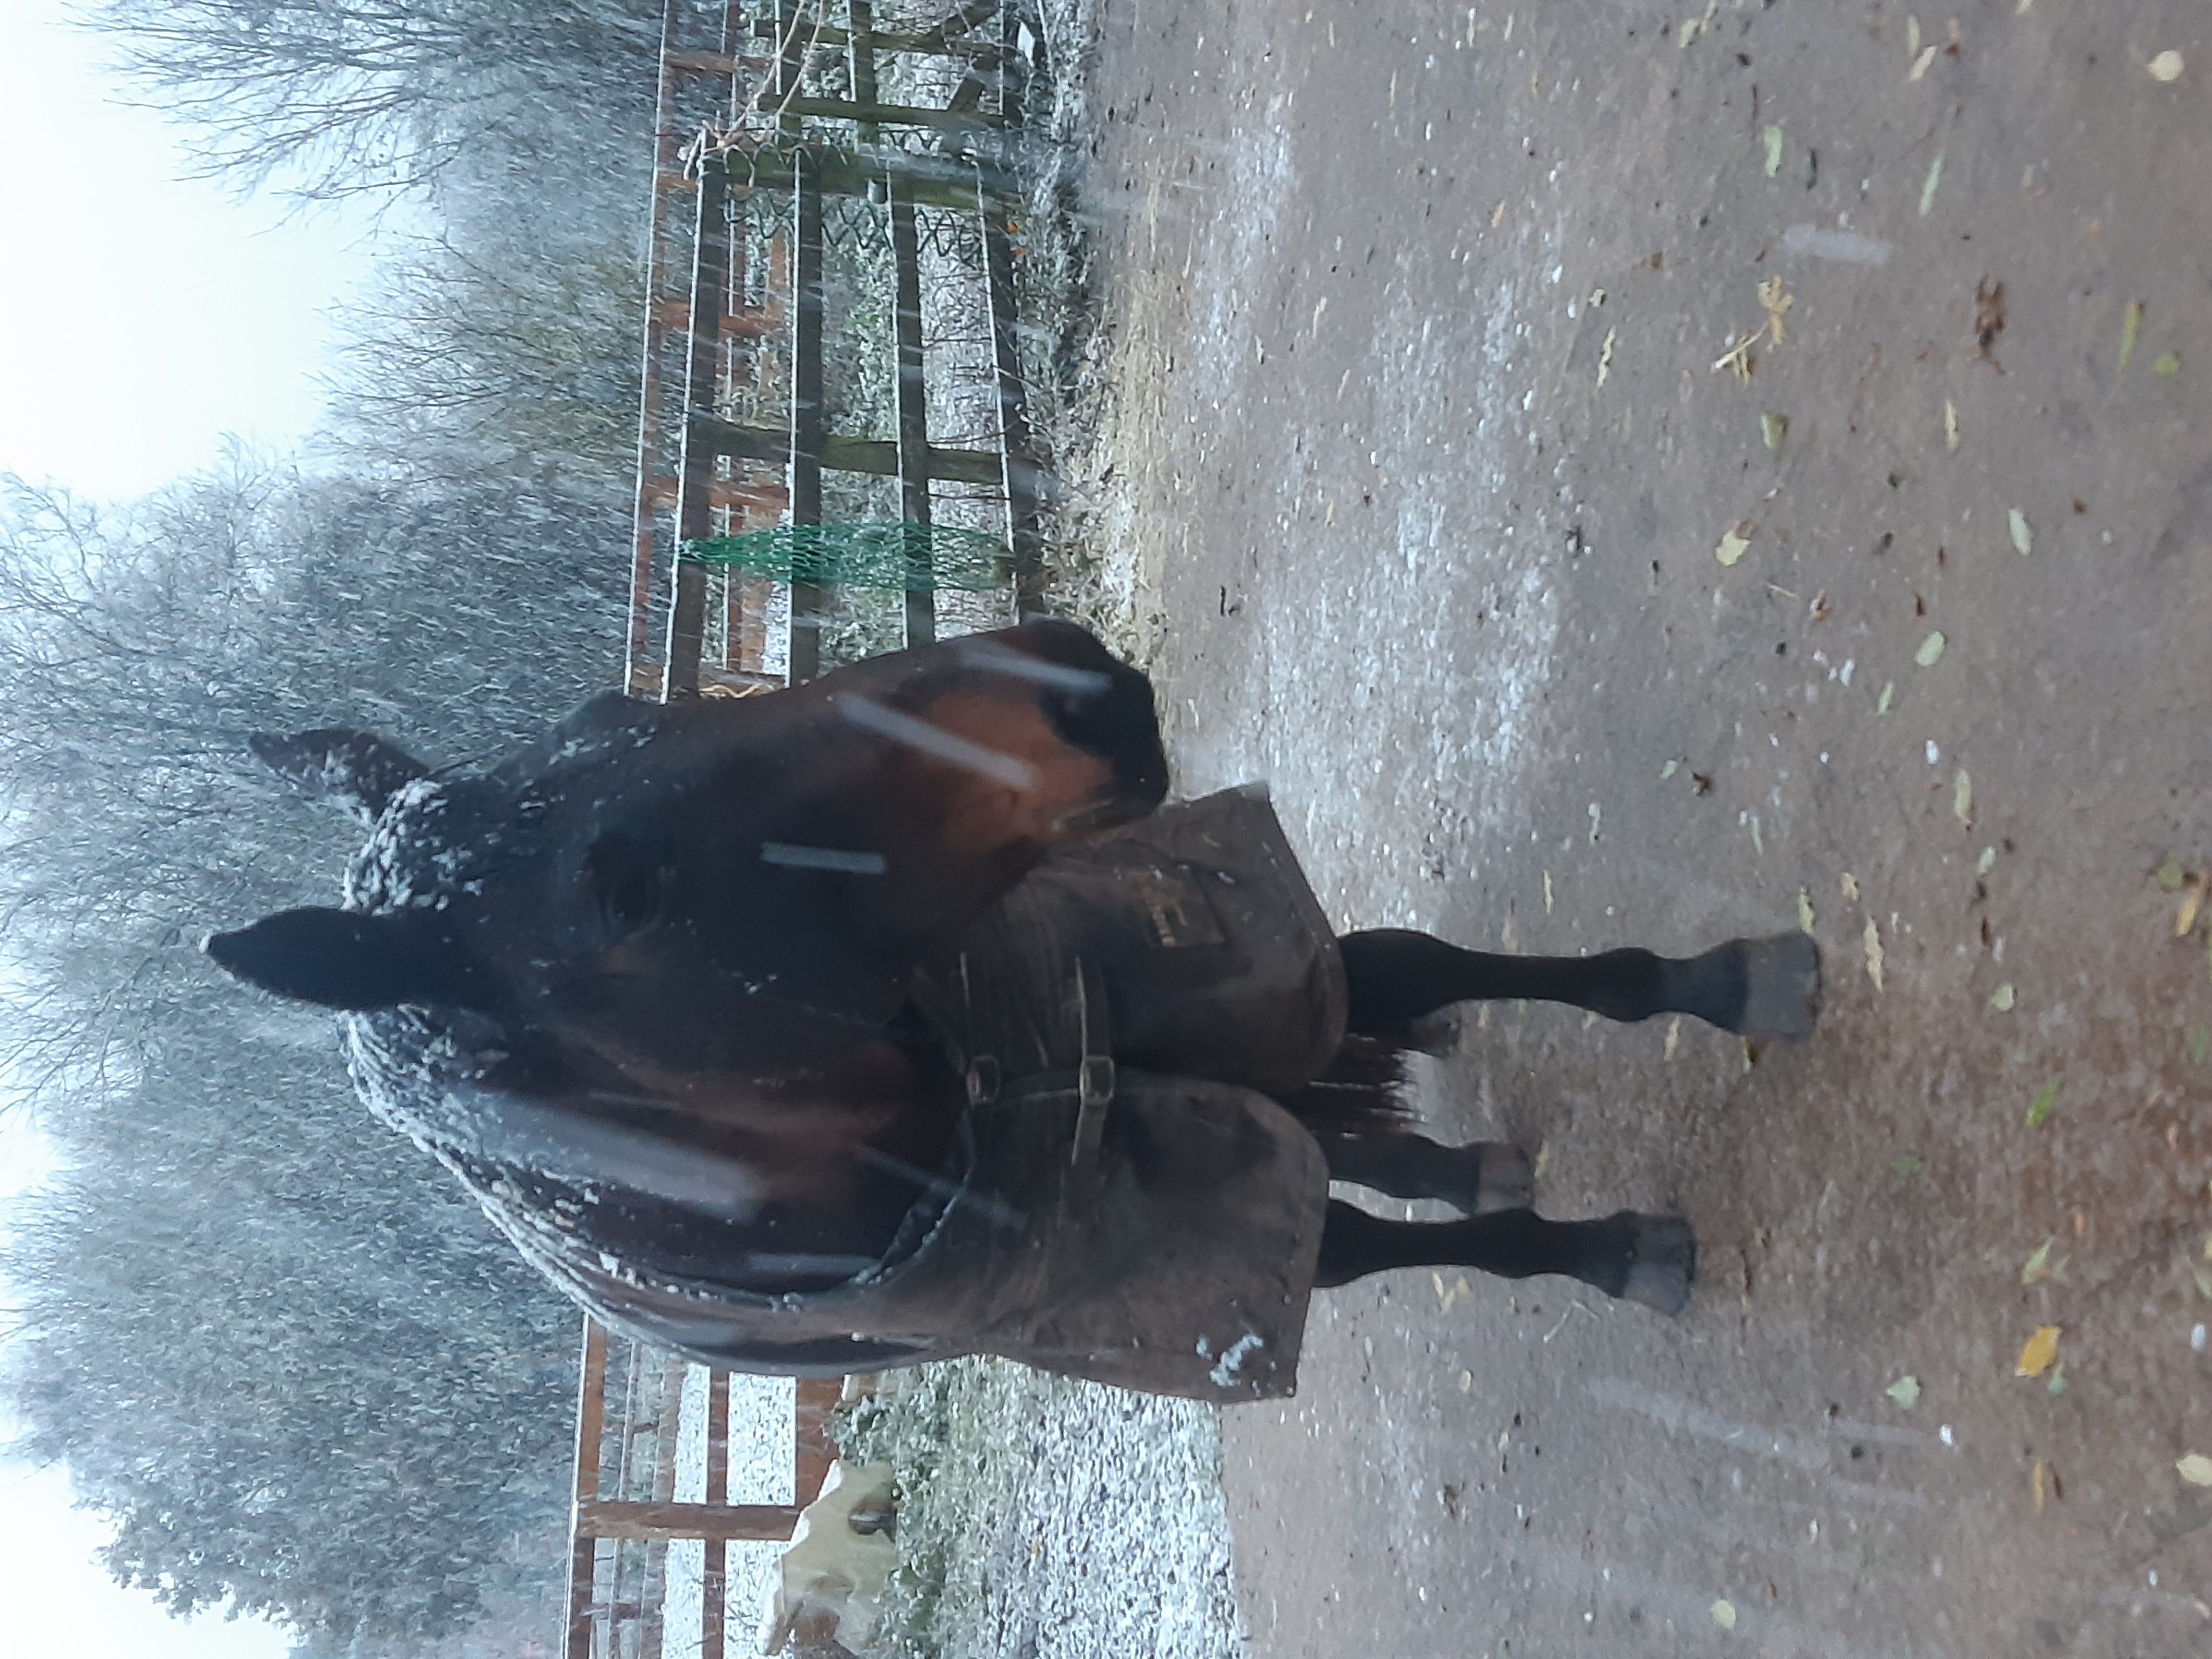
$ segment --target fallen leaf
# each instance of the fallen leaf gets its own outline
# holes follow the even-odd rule
[[[1995,340],[2006,326],[2006,301],[2004,283],[1984,280],[1977,284],[1975,326],[1978,356],[1990,357]]]
[[[2045,1464],[2039,1459],[2033,1462],[2032,1475],[2033,1500],[2035,1512],[2039,1515],[2045,1512],[2046,1502],[2046,1491]]]
[[[1891,710],[1895,688],[1894,681],[1886,682],[1878,697],[1876,711],[1877,717],[1886,716]]]
[[[1989,1000],[1989,1006],[1991,1010],[2000,1012],[2010,1012],[2015,1006],[2015,988],[2012,982],[2008,981],[2000,984],[1992,994]]]
[[[1725,368],[1730,369],[1739,380],[1747,382],[1752,377],[1753,366],[1748,349],[1757,340],[1761,331],[1755,328],[1733,343],[1711,366],[1711,373]]]
[[[1924,182],[1918,209],[1920,216],[1927,216],[1931,213],[1944,166],[1945,152],[1940,149],[1932,162]]]
[[[2147,69],[2151,76],[2162,83],[2171,83],[2178,80],[2185,71],[2185,63],[2181,52],[2170,49],[2160,52],[2148,62]]]
[[[2033,534],[2022,512],[2017,507],[2008,509],[2008,527],[2012,544],[2021,556],[2027,556],[2033,551]]]
[[[1780,168],[1784,155],[1784,131],[1779,125],[1767,125],[1763,131],[1762,137],[1764,149],[1764,173],[1769,178],[1776,177]]]
[[[2067,1386],[2064,1362],[2061,1361],[2055,1366],[2046,1383],[2046,1393],[2054,1398],[2063,1393]]]
[[[1724,534],[1716,549],[1715,556],[1724,568],[1733,568],[1742,557],[1753,532],[1753,528],[1748,520],[1740,522],[1735,529]]]
[[[2167,350],[2154,360],[2152,367],[2154,374],[2163,377],[2171,377],[2178,374],[2182,366],[2182,360],[2178,351]]]
[[[1842,896],[1847,902],[1859,903],[1861,896],[1859,884],[1855,876],[1850,872],[1844,872],[1840,876],[1839,885]]]
[[[2200,1018],[2192,1024],[2187,1036],[2187,1052],[2192,1066],[2203,1066],[2212,1055],[2212,1024]]]
[[[1907,1152],[1900,1155],[1893,1160],[1893,1170],[1898,1175],[1909,1177],[1921,1173],[1925,1167],[1922,1160],[1915,1154]]]
[[[2179,890],[2186,878],[2178,857],[2169,854],[2155,873],[2160,884],[2168,890]]]
[[[1774,413],[1765,413],[1761,416],[1761,431],[1763,442],[1770,451],[1778,453],[1783,446],[1790,424],[1788,416]]]
[[[2191,1453],[2178,1461],[2176,1468],[2185,1480],[2197,1486],[2212,1486],[2212,1458],[2198,1453]]]
[[[1870,916],[1865,923],[1863,938],[1866,969],[1878,993],[1883,989],[1882,967],[1884,953],[1876,923]]]
[[[1764,849],[1761,822],[1759,815],[1753,813],[1748,816],[1748,825],[1756,854],[1763,857]]]
[[[1502,198],[1491,216],[1490,224],[1494,228],[1501,225],[1506,211],[1507,201]]]
[[[1547,869],[1542,873],[1543,890],[1545,907],[1547,915],[1553,913],[1554,894],[1553,878]]]
[[[1671,1061],[1674,1057],[1678,1048],[1681,1028],[1681,1020],[1679,1015],[1671,1020],[1667,1031],[1662,1054],[1663,1060]]]
[[[1808,890],[1802,887],[1797,896],[1797,913],[1801,930],[1808,934],[1814,933],[1815,918],[1814,908]]]
[[[2185,1256],[2185,1260],[2201,1296],[2209,1300],[2212,1300],[2212,1268]],[[2208,1248],[2212,1248],[2212,1237],[2208,1237],[2207,1243]]]
[[[1601,388],[1604,386],[1608,376],[1617,342],[1617,330],[1609,328],[1607,335],[1602,343],[1597,376],[1597,384]]]
[[[2185,892],[2180,903],[2175,923],[2175,936],[2185,939],[2193,928],[2198,915],[2204,888],[2200,882],[2191,884]]]
[[[2027,1258],[2021,1271],[2021,1282],[2024,1286],[2034,1284],[2049,1276],[2051,1272],[2050,1259],[2056,1238],[2047,1238]]]
[[[1663,765],[1660,775],[1662,781],[1671,778],[1679,769],[1680,763],[1675,759],[1669,759]]]
[[[2127,370],[2135,350],[2145,308],[2143,302],[2138,301],[2129,303],[2124,316],[2123,332],[2117,364],[2117,374],[2124,375]]]
[[[1908,82],[1920,82],[1937,55],[1938,47],[1931,44],[1923,48],[1914,60],[1908,72]]]
[[[1944,412],[1944,434],[1947,451],[1956,451],[1961,438],[1959,416],[1954,403],[1947,398]]]
[[[1930,632],[1917,651],[1915,659],[1921,667],[1932,666],[1942,658],[1947,645],[1946,636],[1940,629]]]
[[[2024,1344],[2015,1364],[2015,1377],[2033,1377],[2041,1376],[2051,1364],[2056,1356],[2062,1328],[2052,1324],[2038,1327]]]
[[[1795,297],[1785,294],[1784,278],[1778,275],[1758,283],[1755,292],[1767,315],[1771,343],[1778,347],[1784,339],[1784,313],[1794,306]]]
[[[2055,1076],[2038,1091],[2026,1115],[2026,1126],[2032,1128],[2039,1127],[2052,1114],[2062,1079]]]
[[[1714,1601],[1711,1608],[1711,1614],[1714,1622],[1723,1629],[1731,1631],[1735,1628],[1737,1618],[1736,1609],[1731,1602],[1724,1599]]]
[[[1906,33],[1908,58],[1917,58],[1922,49],[1922,28],[1917,15],[1908,15]]]
[[[1993,846],[1984,848],[1977,863],[1976,871],[1978,876],[1985,876],[1992,869],[1996,860],[1996,848]]]
[[[1533,1165],[1532,1179],[1540,1180],[1547,1173],[1551,1158],[1550,1146],[1547,1139],[1540,1143],[1539,1152]]]
[[[1909,1410],[1916,1406],[1921,1395],[1921,1388],[1916,1376],[1906,1375],[1900,1377],[1884,1390],[1885,1394],[1899,1407]]]
[[[1971,828],[1972,807],[1972,787],[1969,774],[1962,769],[1957,771],[1954,780],[1953,809],[1954,816],[1963,828]]]

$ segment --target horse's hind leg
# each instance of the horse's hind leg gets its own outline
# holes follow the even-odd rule
[[[1565,1223],[1547,1220],[1523,1208],[1454,1222],[1425,1224],[1385,1221],[1339,1200],[1328,1205],[1315,1281],[1317,1287],[1336,1287],[1371,1273],[1407,1267],[1464,1266],[1510,1279],[1558,1273],[1613,1295],[1674,1314],[1687,1305],[1695,1264],[1695,1239],[1684,1221],[1624,1211],[1602,1219]]]
[[[1331,1177],[1401,1199],[1443,1200],[1473,1216],[1529,1206],[1534,1170],[1522,1149],[1507,1143],[1480,1143],[1449,1147],[1410,1132],[1367,1134],[1322,1134],[1318,1136]]]
[[[1733,940],[1690,959],[1670,959],[1641,949],[1622,949],[1581,957],[1544,957],[1490,954],[1462,949],[1424,933],[1406,930],[1377,930],[1346,934],[1338,941],[1348,982],[1350,1029],[1366,1035],[1404,1037],[1423,1017],[1450,1004],[1467,1000],[1523,999],[1565,1003],[1627,1023],[1664,1012],[1687,1012],[1722,1029],[1756,1036],[1802,1036],[1810,1034],[1817,1019],[1820,982],[1818,948],[1803,933]]]

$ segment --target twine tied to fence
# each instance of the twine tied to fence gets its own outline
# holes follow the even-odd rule
[[[784,526],[682,543],[680,556],[684,562],[748,574],[782,582],[925,592],[945,590],[990,591],[1005,585],[1009,556],[1004,542],[974,530],[910,522]]]

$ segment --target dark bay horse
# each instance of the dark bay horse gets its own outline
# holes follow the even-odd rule
[[[1819,959],[1803,935],[1731,942],[1683,961],[1628,949],[1578,959],[1485,955],[1399,930],[1329,936],[1263,801],[1243,795],[1161,809],[1169,782],[1149,684],[1075,626],[1040,622],[866,661],[776,695],[659,706],[603,696],[482,775],[443,777],[378,737],[342,729],[253,740],[277,771],[352,808],[373,830],[338,907],[289,910],[207,942],[222,968],[270,991],[347,1012],[355,1075],[374,1109],[447,1163],[534,1262],[614,1322],[719,1365],[792,1373],[854,1370],[979,1350],[1164,1391],[1234,1400],[1288,1391],[1307,1292],[1393,1267],[1455,1264],[1513,1277],[1556,1273],[1671,1313],[1686,1304],[1696,1252],[1686,1223],[1632,1212],[1562,1223],[1534,1213],[1528,1160],[1510,1146],[1443,1146],[1412,1133],[1389,1094],[1395,1057],[1439,1011],[1469,999],[1545,999],[1628,1022],[1680,1011],[1732,1031],[1803,1036],[1816,1017]],[[1329,1179],[1457,1206],[1462,1220],[1389,1222],[1326,1195]],[[1120,897],[1144,939],[1133,945],[1100,918]],[[1286,1356],[1270,1371],[1245,1361],[1269,1344]]]

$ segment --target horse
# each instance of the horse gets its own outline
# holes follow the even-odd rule
[[[264,991],[341,1011],[352,1075],[370,1109],[447,1164],[531,1261],[613,1327],[726,1370],[830,1376],[980,1352],[1149,1391],[1228,1402],[1291,1392],[1310,1294],[1399,1267],[1460,1266],[1511,1278],[1556,1273],[1669,1314],[1689,1301],[1697,1244],[1682,1218],[1632,1212],[1561,1222],[1534,1212],[1528,1158],[1509,1144],[1441,1145],[1418,1133],[1402,1100],[1406,1057],[1469,1000],[1540,999],[1627,1022],[1677,1012],[1745,1035],[1805,1036],[1817,1020],[1820,962],[1807,935],[1735,939],[1682,960],[1630,948],[1570,959],[1486,954],[1405,929],[1333,933],[1261,790],[1173,804],[1150,682],[1073,623],[1036,620],[842,666],[805,685],[745,699],[648,703],[605,695],[483,772],[440,774],[382,738],[341,727],[251,740],[278,774],[351,810],[371,832],[347,872],[343,906],[290,909],[204,941],[216,963]],[[1331,1181],[1457,1207],[1452,1221],[1389,1221],[1328,1194]]]

